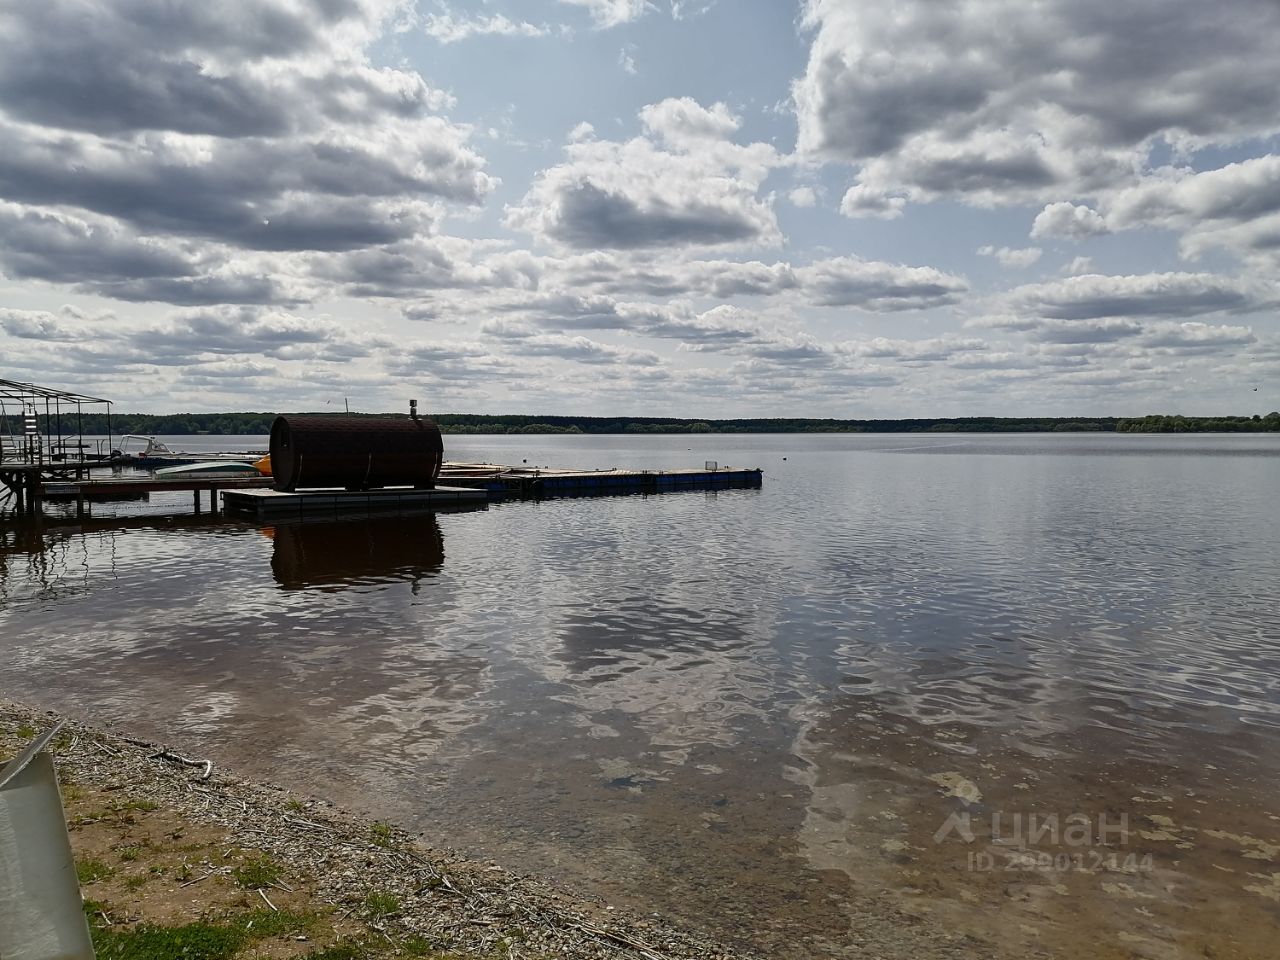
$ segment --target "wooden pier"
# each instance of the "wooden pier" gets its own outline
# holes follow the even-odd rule
[[[10,462],[0,462],[0,495],[5,499],[12,499],[16,512],[33,514],[41,511],[46,488],[49,482],[75,484],[88,482],[91,470],[102,465],[92,461],[65,461],[57,464],[30,464]]]
[[[193,495],[194,514],[202,513],[201,495],[207,491],[209,495],[209,512],[217,512],[217,495],[221,491],[269,487],[272,483],[271,477],[259,477],[160,479],[150,477],[86,479],[81,480],[45,481],[39,485],[41,498],[51,500],[76,500],[78,516],[82,516],[94,501],[120,500],[153,493],[170,493],[190,491]]]

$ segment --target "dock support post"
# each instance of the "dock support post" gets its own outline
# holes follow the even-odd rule
[[[77,488],[77,517],[82,519],[84,517],[85,509],[85,500],[83,490],[82,488]]]
[[[194,513],[198,516],[201,512],[201,491],[197,488],[193,490],[194,500]]]

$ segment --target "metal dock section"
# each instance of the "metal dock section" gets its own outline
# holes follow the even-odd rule
[[[452,484],[484,489],[494,497],[544,498],[548,497],[606,495],[762,487],[763,474],[760,468],[744,469],[709,465],[703,468],[649,471],[613,469],[595,470],[570,470],[508,467],[483,464],[459,464],[446,462],[441,472],[441,478]]]
[[[222,496],[224,511],[229,514],[268,520],[284,520],[324,514],[347,513],[408,512],[485,505],[489,498],[488,490],[465,487],[437,486],[429,489],[417,489],[410,487],[390,487],[364,491],[350,491],[338,488],[300,490],[291,492],[268,489],[224,490]]]

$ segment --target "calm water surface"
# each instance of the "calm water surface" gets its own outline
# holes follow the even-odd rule
[[[0,694],[191,746],[236,768],[422,830],[427,839],[638,908],[666,913],[772,956],[967,955],[1134,957],[1269,957],[1280,921],[1280,436],[918,435],[882,436],[446,437],[450,458],[567,466],[692,467],[706,460],[765,469],[762,490],[506,503],[473,513],[275,526],[156,515],[164,503],[118,505],[118,518],[0,530]],[[1013,816],[1089,820],[1090,836],[1012,836]],[[263,445],[263,439],[190,438],[234,450]]]

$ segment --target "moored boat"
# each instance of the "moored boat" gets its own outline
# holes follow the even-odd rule
[[[252,463],[225,461],[210,461],[160,468],[155,471],[155,476],[159,479],[229,478],[249,478],[262,476],[261,472]]]

